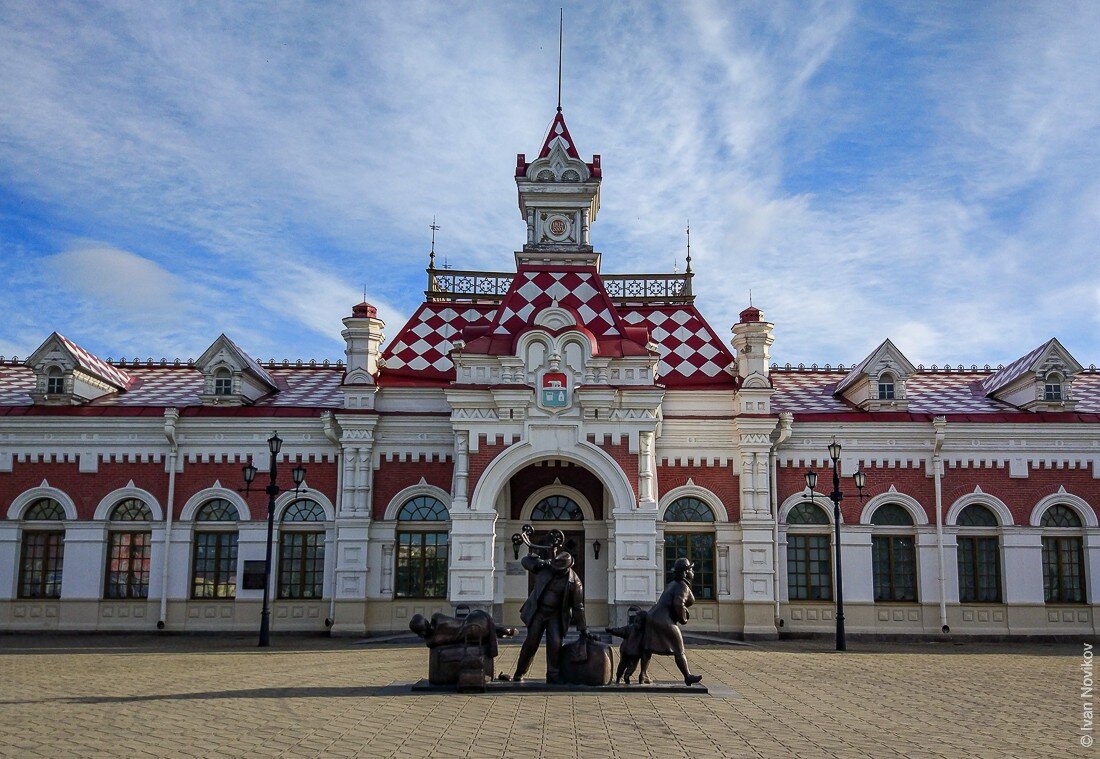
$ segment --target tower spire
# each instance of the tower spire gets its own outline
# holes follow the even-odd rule
[[[562,112],[561,98],[562,84],[562,62],[563,40],[563,7],[560,8],[559,29],[559,55],[558,78],[558,87],[557,110],[558,114]]]
[[[686,265],[686,274],[692,274],[691,262],[692,262],[691,256],[690,233],[690,221],[688,218],[686,232],[687,242]]]
[[[434,248],[435,242],[435,234],[441,227],[436,224],[436,215],[433,215],[433,220],[430,228],[432,231],[430,257],[429,268],[434,269],[435,267],[435,252]]]

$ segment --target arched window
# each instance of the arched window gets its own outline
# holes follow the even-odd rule
[[[214,375],[214,394],[221,396],[231,395],[233,384],[232,375],[228,369],[222,368],[216,371]]]
[[[152,516],[151,511],[145,502],[136,498],[127,498],[116,504],[110,511],[107,562],[104,594],[105,598],[147,598],[149,589],[151,540],[150,523]]]
[[[280,531],[278,597],[293,599],[317,599],[323,597],[325,536],[324,529],[317,529],[317,524],[326,520],[324,509],[316,500],[303,498],[290,503],[283,512]]]
[[[67,518],[64,509],[58,501],[50,498],[42,498],[33,502],[24,513],[24,521],[38,523],[29,525],[23,530],[20,561],[19,598],[53,599],[60,598],[61,592],[64,552],[64,526],[48,524],[62,522]]]
[[[446,530],[449,514],[443,502],[431,496],[418,496],[406,502],[398,512],[399,525],[397,535],[395,598],[447,598],[449,534]]]
[[[579,505],[568,497],[560,495],[553,495],[539,501],[535,506],[531,515],[531,521],[583,521],[583,513]]]
[[[666,583],[672,580],[676,559],[687,558],[694,564],[695,577],[692,583],[693,592],[699,600],[714,600],[716,596],[715,587],[716,565],[715,536],[713,530],[714,512],[706,503],[695,497],[682,497],[670,504],[665,512],[666,529],[664,535],[664,562],[666,573]]]
[[[65,379],[62,370],[56,366],[49,369],[46,376],[46,393],[51,395],[58,394],[63,394],[65,391]]]
[[[1056,372],[1052,372],[1045,377],[1044,384],[1044,391],[1043,400],[1050,402],[1059,402],[1064,400],[1063,383],[1063,379],[1062,375]]]
[[[1042,531],[1042,553],[1045,601],[1049,603],[1084,603],[1086,599],[1083,543],[1082,520],[1075,510],[1063,504],[1054,504],[1044,512],[1040,521]]]
[[[59,502],[51,498],[42,498],[35,501],[29,505],[24,513],[24,520],[31,521],[62,521],[66,519],[66,515],[63,507]]]
[[[894,375],[888,372],[885,372],[878,377],[878,399],[883,400],[890,400],[895,399],[895,380]]]
[[[398,512],[397,519],[401,521],[449,521],[449,513],[444,503],[438,499],[430,496],[418,496],[407,501]]]
[[[884,528],[909,528],[903,533],[895,529],[880,531],[876,529],[872,539],[873,580],[874,597],[876,602],[912,602],[917,600],[916,581],[915,535],[910,531],[915,524],[908,510],[899,504],[887,503],[876,508],[870,519],[872,525]]]
[[[192,597],[198,599],[234,599],[236,594],[238,534],[235,524],[239,517],[238,509],[226,499],[216,498],[203,503],[196,512],[195,521],[205,523],[203,530],[195,532],[193,548]]]
[[[674,522],[715,522],[714,511],[705,503],[697,498],[689,497],[684,497],[676,500],[668,507],[665,513],[665,521]]]
[[[786,521],[788,526],[786,559],[789,601],[828,601],[832,599],[832,574],[828,515],[822,508],[810,502],[796,504],[788,513]]]
[[[957,555],[960,603],[1000,603],[1002,595],[1000,569],[1000,538],[990,532],[999,526],[997,518],[988,507],[978,504],[971,504],[961,510],[956,521],[960,529],[957,536]]]

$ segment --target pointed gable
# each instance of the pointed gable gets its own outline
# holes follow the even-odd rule
[[[1030,410],[1072,410],[1077,400],[1072,396],[1071,387],[1074,377],[1083,370],[1082,366],[1061,344],[1057,339],[1052,338],[982,381],[982,389],[988,395],[998,400]]]
[[[131,374],[97,357],[57,332],[53,332],[24,363],[36,373],[35,389],[32,393],[35,402],[67,405],[93,400],[109,393],[130,390],[137,382]]]
[[[195,362],[195,366],[203,371],[205,390],[201,397],[205,405],[234,405],[251,404],[260,398],[279,389],[275,379],[253,359],[223,333],[213,342]]]
[[[560,140],[563,148],[569,157],[580,160],[579,154],[571,137],[562,112],[558,111],[553,120],[538,157],[545,158],[549,156],[554,143]]]
[[[873,351],[855,366],[837,385],[834,394],[843,396],[848,401],[866,410],[891,410],[901,411],[907,408],[906,382],[909,376],[917,372],[916,368],[890,340],[886,339]]]

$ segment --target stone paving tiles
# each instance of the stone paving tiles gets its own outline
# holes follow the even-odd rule
[[[643,757],[1053,757],[1085,755],[1079,745],[1081,646],[1068,644],[851,644],[848,653],[836,654],[826,640],[690,647],[691,664],[721,696],[543,694],[518,696],[412,695],[404,685],[425,676],[427,650],[413,643],[369,644],[349,640],[277,636],[272,650],[257,650],[251,637],[0,636],[0,757],[169,756],[220,757],[592,757],[616,759]],[[497,669],[508,672],[515,662],[517,645],[503,645]],[[675,679],[669,659],[655,658],[658,679]]]

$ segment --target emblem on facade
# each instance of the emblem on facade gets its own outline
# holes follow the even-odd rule
[[[547,408],[567,408],[570,402],[567,378],[564,373],[551,371],[543,375],[541,387],[541,405]]]

